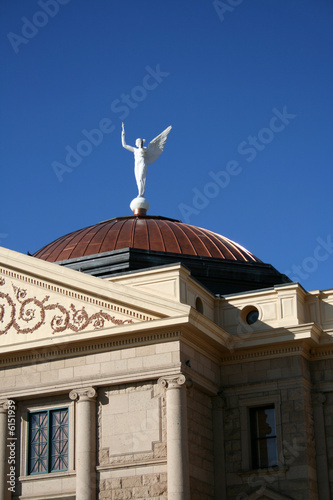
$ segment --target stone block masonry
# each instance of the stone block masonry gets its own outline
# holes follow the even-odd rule
[[[167,473],[157,473],[155,474],[145,474],[138,476],[129,476],[113,479],[100,480],[99,500],[112,500],[143,499],[150,499],[154,500],[167,498]]]

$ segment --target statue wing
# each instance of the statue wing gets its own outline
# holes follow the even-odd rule
[[[145,156],[145,161],[147,165],[151,164],[156,161],[163,151],[166,141],[168,135],[172,127],[170,126],[167,128],[160,134],[149,143]]]

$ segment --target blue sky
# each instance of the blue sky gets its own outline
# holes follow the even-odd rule
[[[308,290],[333,288],[332,163],[332,103],[333,3],[329,0],[94,0],[17,0],[0,2],[1,109],[1,198],[0,245],[18,251],[32,253],[61,235],[113,217],[131,215],[129,204],[137,194],[131,153],[123,149],[120,142],[121,120],[125,119],[127,144],[134,145],[136,137],[144,137],[148,142],[169,125],[173,127],[162,156],[148,170],[146,196],[151,206],[149,214],[166,216],[215,231],[243,245],[262,260],[287,273]]]

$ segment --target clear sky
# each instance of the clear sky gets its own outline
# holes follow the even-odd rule
[[[121,120],[126,122],[126,141],[133,146],[138,136],[150,141],[169,125],[173,127],[162,156],[148,170],[146,195],[151,207],[149,214],[166,216],[215,231],[241,244],[261,259],[298,281],[308,290],[333,288],[332,106],[333,2],[329,0],[17,0],[0,2],[1,192],[0,245],[24,253],[31,253],[64,234],[113,217],[131,215],[129,204],[137,194],[131,153],[123,149],[120,142]]]

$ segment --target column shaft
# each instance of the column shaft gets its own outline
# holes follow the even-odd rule
[[[187,425],[186,379],[181,375],[177,377],[160,379],[160,383],[167,387],[166,397],[167,417],[167,436],[168,496],[169,500],[190,500],[189,473],[189,469]]]
[[[96,498],[96,405],[95,397],[97,392],[92,388],[91,389],[72,391],[70,394],[70,399],[77,400],[76,407],[76,422],[75,445],[76,481],[76,500],[95,500]]]
[[[0,401],[0,500],[6,500],[8,497],[8,489],[7,478],[6,474],[8,469],[7,464],[7,411],[8,406],[7,401]]]

